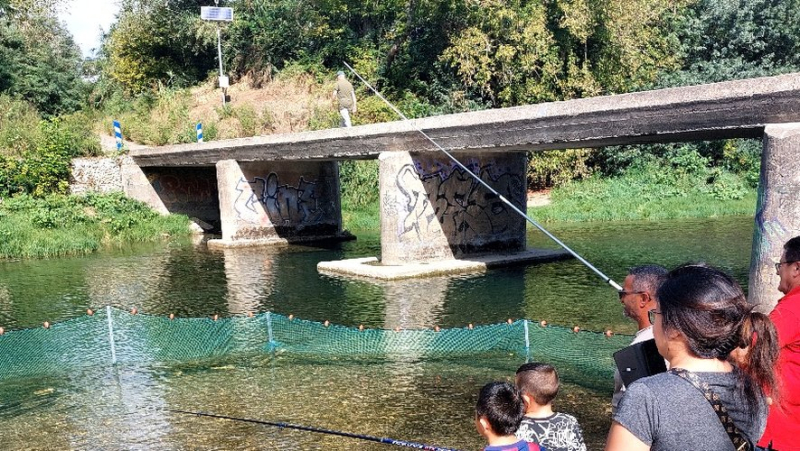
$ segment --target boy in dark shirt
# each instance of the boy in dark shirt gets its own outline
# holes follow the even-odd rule
[[[516,373],[516,386],[520,390],[525,406],[525,414],[516,433],[517,438],[538,443],[551,451],[586,451],[580,426],[573,416],[563,413],[554,413],[552,406],[552,402],[558,394],[559,386],[559,379],[555,368],[550,365],[542,363],[528,363],[521,366]]]
[[[483,451],[543,451],[537,444],[517,439],[514,434],[518,427],[524,413],[524,404],[520,393],[513,385],[503,382],[493,382],[484,386],[480,391],[476,407],[476,417],[475,421],[478,432],[487,440],[488,444]]]

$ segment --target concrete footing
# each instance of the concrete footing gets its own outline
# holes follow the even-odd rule
[[[560,250],[530,249],[526,251],[509,254],[489,254],[480,256],[476,255],[463,259],[454,259],[423,263],[410,263],[399,265],[385,265],[374,257],[322,262],[318,263],[317,268],[321,274],[351,276],[359,278],[385,280],[393,280],[459,274],[482,273],[493,268],[521,264],[540,263],[572,258],[568,252]]]

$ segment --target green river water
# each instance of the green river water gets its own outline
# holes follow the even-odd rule
[[[335,357],[315,358],[278,354],[210,362],[80,369],[64,375],[0,380],[0,449],[182,450],[187,449],[401,449],[392,446],[339,437],[172,413],[171,408],[290,423],[465,449],[479,449],[483,445],[473,426],[473,407],[478,388],[492,380],[509,380],[523,360],[517,355],[488,355],[430,361],[407,359],[362,361]],[[199,317],[269,311],[305,319],[372,328],[445,328],[502,322],[509,318],[526,318],[591,330],[612,329],[619,334],[633,334],[635,326],[623,317],[616,292],[576,260],[499,269],[486,274],[378,283],[319,275],[315,269],[318,261],[379,255],[379,234],[360,232],[357,240],[327,247],[290,247],[208,251],[202,243],[178,242],[117,250],[84,257],[47,260],[0,261],[0,325],[7,330],[40,327],[43,321],[55,323],[84,315],[87,308],[110,306],[151,314]],[[705,261],[725,269],[746,284],[753,225],[751,216],[720,219],[550,225],[553,233],[620,284],[629,266],[650,263],[672,266],[688,261]],[[583,425],[589,449],[601,449],[609,423],[610,383],[599,387],[566,380],[555,408],[575,415]],[[529,231],[529,246],[556,247],[538,232]]]

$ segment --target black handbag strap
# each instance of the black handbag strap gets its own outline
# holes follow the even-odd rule
[[[731,419],[726,409],[720,400],[719,395],[712,390],[707,382],[702,381],[697,375],[684,369],[678,368],[669,369],[669,372],[680,377],[688,382],[701,392],[707,401],[708,401],[721,422],[725,430],[737,451],[752,451],[752,445],[744,436]]]

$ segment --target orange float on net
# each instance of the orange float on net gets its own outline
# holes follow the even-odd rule
[[[217,321],[219,319],[218,314],[214,314],[212,318],[214,320],[212,321]]]
[[[614,336],[613,335],[613,331],[611,329],[607,329],[605,332],[605,336],[608,337]]]
[[[169,314],[169,319],[172,320],[176,319],[175,318],[175,315],[172,313]]]
[[[86,313],[88,314],[86,315],[92,316],[94,313],[95,312],[91,309],[87,309]]]
[[[435,332],[439,332],[440,331],[440,327],[437,325],[438,326],[434,326],[434,330]]]
[[[251,319],[254,315],[252,311],[248,311],[250,312],[247,312],[247,317],[251,317]]]
[[[364,329],[363,323],[361,326],[360,324],[358,328],[360,330],[358,331],[363,331]]]
[[[288,318],[291,322],[294,318],[294,315],[292,314],[291,313],[288,317]]]
[[[546,322],[548,321],[543,320],[541,321],[540,322],[541,327],[546,327],[548,323]]]
[[[3,335],[5,331],[3,327],[0,327],[0,335]]]
[[[46,320],[43,324],[43,326],[45,329],[49,329],[50,327],[50,323],[47,321]]]
[[[329,320],[325,320],[324,325],[324,327],[329,327],[330,323]]]
[[[472,323],[469,323],[468,325],[468,329],[471,330],[473,330],[474,327]]]
[[[400,332],[401,328],[398,326],[399,327],[395,327],[394,331],[396,332]]]
[[[136,315],[138,312],[137,308],[135,307],[133,307],[130,312],[132,315]]]
[[[576,333],[580,332],[580,327],[578,326],[574,326],[573,328],[573,332]]]
[[[513,325],[513,321],[510,317],[508,320],[507,318],[507,324],[511,325],[512,323]]]

